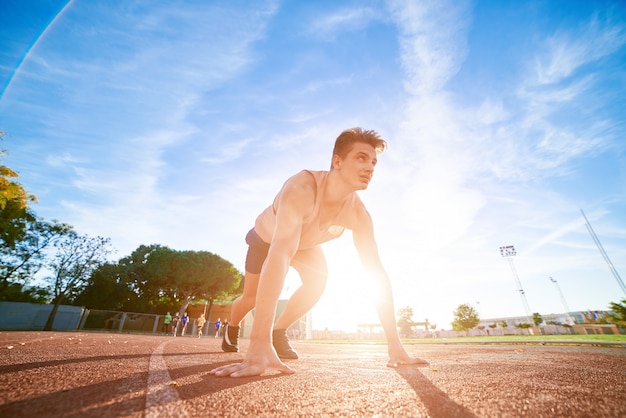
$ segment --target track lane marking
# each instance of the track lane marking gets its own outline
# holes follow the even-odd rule
[[[144,415],[145,418],[176,417],[190,417],[184,403],[180,398],[178,392],[172,384],[173,383],[163,356],[163,350],[168,341],[160,344],[153,352],[150,358]]]

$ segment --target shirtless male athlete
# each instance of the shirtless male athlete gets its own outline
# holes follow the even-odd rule
[[[250,310],[256,308],[249,348],[243,362],[218,367],[209,372],[217,376],[239,377],[260,375],[267,371],[276,370],[285,373],[295,373],[280,359],[297,359],[298,355],[288,342],[286,330],[313,307],[322,295],[327,279],[327,265],[320,245],[341,235],[346,228],[352,231],[354,244],[365,270],[377,287],[378,301],[375,305],[387,339],[389,358],[388,366],[395,367],[400,364],[425,364],[424,360],[408,356],[398,335],[390,282],[379,257],[371,218],[356,192],[366,189],[372,178],[378,155],[386,148],[386,143],[375,131],[352,128],[341,133],[335,143],[330,171],[302,171],[287,180],[271,205],[259,215],[252,230],[246,236],[248,250],[243,294],[233,303],[230,322],[224,331],[222,350],[230,352],[238,351],[239,324]],[[290,298],[281,316],[274,322],[277,304],[290,265],[300,274],[302,285]]]

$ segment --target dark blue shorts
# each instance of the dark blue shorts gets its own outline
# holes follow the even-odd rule
[[[253,228],[248,233],[246,236],[246,242],[248,245],[248,249],[246,257],[245,266],[246,271],[253,274],[260,274],[264,262],[268,253],[270,245],[262,240]]]

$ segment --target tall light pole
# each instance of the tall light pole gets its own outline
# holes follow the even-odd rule
[[[514,265],[512,257],[516,255],[516,252],[514,246],[500,246],[500,252],[502,257],[506,258],[512,271],[517,288],[517,290],[520,294],[526,313],[530,321],[531,327],[534,323],[534,322],[527,300],[518,275]]]
[[[555,284],[555,285],[560,296],[561,301],[565,310],[568,320],[570,322],[570,326],[571,325],[575,324],[570,314],[570,311],[563,294],[557,281],[557,280],[552,277],[549,277],[550,281]]]
[[[581,213],[586,221],[585,225],[587,229],[604,259],[613,275],[616,280],[626,296],[626,287],[623,282],[620,276],[603,247],[595,233],[585,214],[581,209]]]

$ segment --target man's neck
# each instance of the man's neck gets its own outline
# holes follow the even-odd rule
[[[330,169],[327,179],[325,189],[322,196],[324,204],[333,205],[337,205],[341,204],[356,191],[343,181],[336,171]]]

